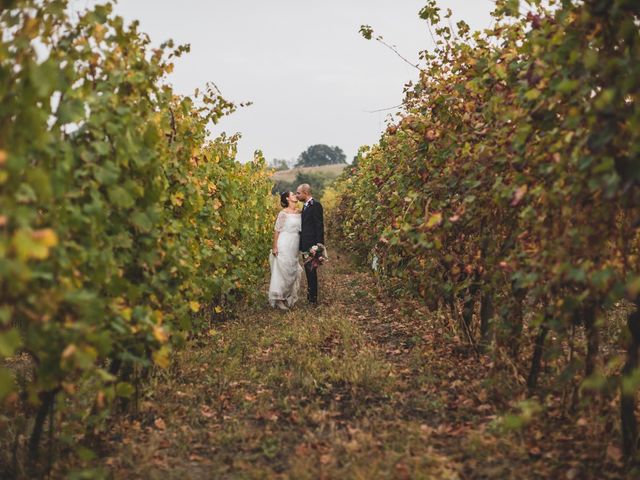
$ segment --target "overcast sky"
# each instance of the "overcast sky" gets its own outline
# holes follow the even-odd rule
[[[417,61],[418,52],[433,47],[425,22],[416,15],[426,2],[422,0],[151,0],[119,0],[115,11],[128,20],[137,19],[156,45],[170,39],[191,45],[191,53],[178,60],[171,80],[177,93],[189,94],[209,81],[215,82],[226,98],[234,102],[253,101],[253,105],[239,110],[213,128],[213,132],[241,133],[238,158],[243,162],[252,159],[254,150],[261,149],[269,161],[275,158],[294,159],[309,145],[320,143],[341,146],[350,161],[360,145],[375,143],[384,127],[388,111],[372,113],[367,112],[397,105],[401,102],[404,83],[417,77],[416,71],[379,43],[363,39],[358,32],[361,24],[368,24],[409,59]],[[487,28],[491,22],[492,0],[439,0],[440,7],[453,9],[455,19],[463,19],[475,29]],[[75,9],[97,2],[91,0],[70,0]]]

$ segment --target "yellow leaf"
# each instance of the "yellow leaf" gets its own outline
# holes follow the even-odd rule
[[[105,27],[102,24],[96,23],[94,27],[94,35],[95,39],[99,42],[101,42],[104,38],[106,31]]]
[[[431,214],[426,223],[426,227],[428,228],[432,228],[438,225],[442,222],[442,213],[438,212],[438,213]]]
[[[222,313],[223,309],[221,306],[216,306],[214,309],[215,313],[219,314]]]
[[[164,329],[162,327],[158,326],[154,326],[153,331],[154,338],[158,341],[162,343],[166,343],[168,340],[168,335]]]
[[[170,365],[169,354],[169,350],[167,346],[164,346],[152,354],[152,356],[155,364],[162,368],[166,368]]]
[[[190,307],[193,312],[196,313],[200,310],[200,306],[199,302],[195,301],[190,301],[189,304]]]
[[[184,197],[184,193],[182,192],[176,192],[175,194],[171,195],[170,200],[171,198],[171,203],[176,206],[181,206],[183,205]]]
[[[33,238],[41,244],[46,247],[50,248],[58,244],[58,239],[56,233],[51,229],[43,229],[41,230],[37,230],[32,233]]]
[[[30,38],[34,38],[37,34],[37,29],[40,23],[38,19],[39,18],[27,17],[24,24],[23,29],[23,33]]]
[[[184,194],[183,194],[180,192],[171,197],[171,200],[174,205],[178,206],[182,206],[183,204],[184,198]]]
[[[42,260],[48,257],[50,248],[56,245],[58,241],[56,234],[52,229],[43,229],[30,232],[26,230],[18,230],[13,237],[13,245],[19,257],[25,259],[31,258]]]

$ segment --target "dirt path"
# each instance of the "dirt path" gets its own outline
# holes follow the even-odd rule
[[[303,305],[288,313],[262,308],[246,312],[237,319],[219,327],[181,352],[171,369],[154,380],[137,416],[115,425],[106,442],[108,449],[99,464],[118,478],[184,479],[213,478],[349,478],[362,479],[385,478],[437,479],[460,478],[596,478],[588,457],[580,457],[580,444],[571,439],[572,456],[545,441],[545,431],[505,431],[496,414],[510,399],[497,395],[510,385],[488,385],[483,375],[491,366],[487,358],[478,359],[432,314],[428,314],[417,305],[381,296],[368,272],[357,270],[345,256],[338,256],[321,273],[321,291],[325,293],[322,305],[315,310]]]

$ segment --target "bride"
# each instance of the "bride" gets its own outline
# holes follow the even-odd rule
[[[295,208],[298,200],[295,194],[291,192],[285,192],[280,195],[280,202],[283,208],[279,213],[276,219],[272,250],[269,257],[271,269],[271,277],[269,289],[269,301],[271,306],[286,310],[292,307],[298,299],[298,293],[302,271],[298,259],[301,225],[301,213]]]

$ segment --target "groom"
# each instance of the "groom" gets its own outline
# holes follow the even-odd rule
[[[301,184],[296,191],[297,198],[304,203],[302,214],[302,228],[300,240],[300,251],[307,251],[313,246],[319,243],[324,243],[323,209],[321,204],[312,197],[310,184]],[[308,288],[307,297],[310,304],[317,305],[318,297],[318,291],[317,268],[312,268],[311,262],[305,263],[305,270]]]

